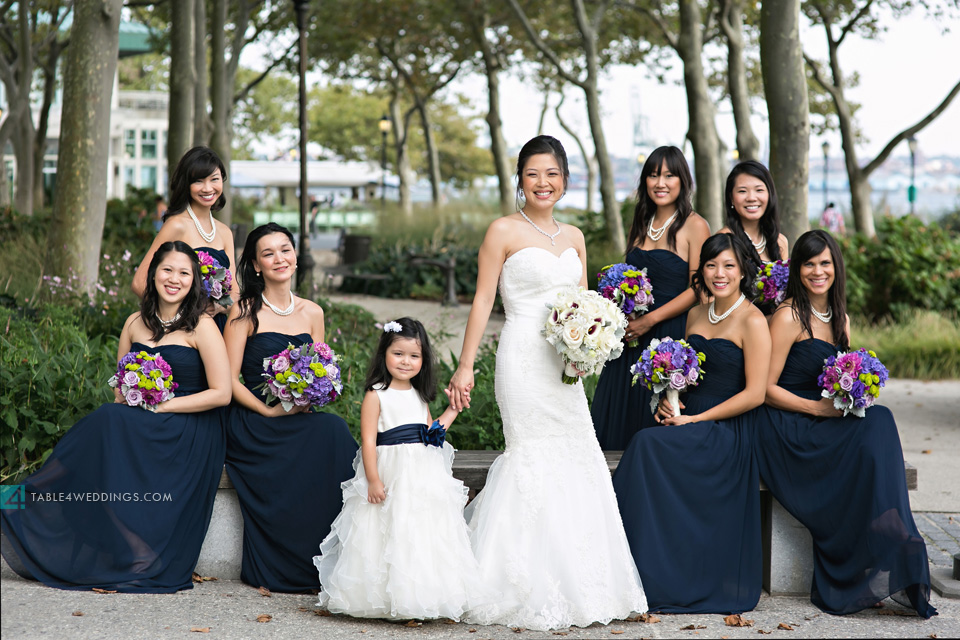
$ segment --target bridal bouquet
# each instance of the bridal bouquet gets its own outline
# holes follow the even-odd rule
[[[621,340],[625,332],[626,318],[615,303],[603,297],[597,292],[578,287],[572,287],[559,293],[556,303],[546,305],[550,310],[542,332],[548,343],[555,347],[564,362],[562,381],[568,384],[575,384],[581,376],[599,373],[606,361],[614,359],[622,353],[623,345]]]
[[[116,373],[108,381],[109,387],[118,388],[129,406],[138,406],[151,411],[160,403],[173,398],[178,385],[173,379],[170,365],[158,354],[150,354],[145,351],[131,351],[122,357],[118,363]]]
[[[755,304],[770,303],[775,307],[783,301],[789,276],[789,269],[790,259],[785,259],[767,263],[759,267],[755,284],[756,292],[754,298]]]
[[[201,267],[201,280],[204,293],[216,303],[225,308],[233,304],[230,294],[232,287],[232,274],[226,266],[220,264],[215,258],[205,251],[196,251]]]
[[[674,415],[679,416],[679,392],[698,384],[703,375],[701,364],[705,361],[705,354],[694,350],[685,340],[674,340],[668,336],[661,340],[654,338],[630,370],[633,374],[632,385],[640,381],[657,394],[651,401],[651,409],[656,413],[660,393],[666,391],[668,400],[674,408]]]
[[[289,411],[295,406],[308,406],[312,408],[319,408],[333,401],[341,395],[343,388],[339,363],[341,358],[333,352],[326,343],[304,343],[299,348],[289,343],[287,348],[275,355],[264,359],[262,376],[265,382],[258,387],[266,398],[267,404],[278,398],[285,411]]]
[[[654,301],[652,293],[652,285],[645,268],[638,270],[631,265],[624,263],[616,263],[602,268],[598,275],[598,292],[605,298],[614,302],[626,316],[628,320],[634,319],[647,312]],[[637,346],[639,340],[631,340],[628,344],[629,348]]]
[[[835,408],[843,411],[844,416],[850,413],[862,418],[865,414],[865,409],[873,405],[879,394],[879,388],[884,386],[889,376],[888,371],[876,356],[875,352],[861,348],[852,352],[840,352],[826,359],[823,371],[818,377],[818,385],[822,390],[822,397],[833,399]]]

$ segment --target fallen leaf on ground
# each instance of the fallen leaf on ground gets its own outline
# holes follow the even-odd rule
[[[647,613],[644,613],[625,619],[630,622],[640,622],[650,624],[658,623],[662,620],[658,616],[651,614]]]
[[[415,620],[411,620],[406,623],[405,624],[406,627],[416,628],[417,627],[421,627],[423,623],[419,621]]]
[[[115,590],[108,590],[100,588],[92,588],[92,591],[96,593],[103,594],[114,594],[118,592]]]
[[[789,624],[781,622],[782,623],[779,623],[777,628],[783,630],[794,630],[792,626]]]
[[[614,635],[619,635],[624,633],[624,631],[622,630],[611,630],[611,632],[610,633]]]
[[[556,631],[558,632],[553,632],[553,635],[560,636],[567,636],[568,634],[568,632],[562,632]]]
[[[770,634],[773,632],[771,631],[767,631],[762,629],[758,629],[758,633],[766,635],[766,634]]]
[[[745,619],[739,614],[735,614],[724,617],[724,621],[727,626],[736,627],[746,627],[753,626],[754,621],[752,620]]]
[[[216,577],[202,576],[195,572],[192,572],[192,581],[195,583],[200,583],[208,581],[216,581],[219,579]]]
[[[264,597],[272,597],[272,592],[271,594],[270,590],[263,586],[260,586],[257,590],[260,595]]]
[[[85,615],[84,614],[84,612],[80,611],[74,611],[72,614],[72,616],[77,616],[77,617]]]
[[[517,627],[513,627],[511,628],[514,633],[521,633],[526,630],[525,628]]]
[[[930,449],[925,449],[927,450],[922,450],[921,454],[931,454],[932,452],[932,450]]]
[[[933,633],[929,635],[930,638],[934,638],[934,639],[938,638],[937,634],[935,633]]]
[[[272,615],[268,614],[261,614],[257,616],[256,621],[262,623],[270,622],[272,619]]]
[[[697,625],[691,624],[684,627],[681,627],[680,630],[687,630],[706,629],[706,625]]]
[[[205,633],[209,633],[211,629],[211,627],[191,627],[190,630],[192,632]]]
[[[445,624],[453,625],[458,623],[454,620],[450,619],[447,619],[443,620],[444,625]]]
[[[470,633],[476,633],[478,629],[472,628],[467,631]]]
[[[319,610],[314,610],[314,614],[321,617],[331,617],[333,614],[327,610],[323,609],[317,609]]]

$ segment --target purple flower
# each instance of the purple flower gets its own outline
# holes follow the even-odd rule
[[[124,384],[131,387],[137,385],[139,381],[138,375],[133,371],[127,371],[123,376],[122,380]]]
[[[676,390],[680,390],[684,389],[687,385],[687,379],[681,372],[677,371],[670,375],[670,386]]]
[[[840,377],[839,382],[840,386],[843,391],[850,392],[853,387],[854,382],[854,378],[848,373],[843,373]]]
[[[133,406],[138,406],[143,400],[143,395],[137,388],[133,388],[128,391],[125,396],[125,399],[128,405]]]
[[[272,367],[273,371],[277,373],[287,371],[290,367],[290,363],[287,357],[283,355],[279,355],[273,360]]]

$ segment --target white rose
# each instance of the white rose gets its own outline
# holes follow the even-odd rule
[[[578,322],[568,322],[564,327],[562,337],[565,344],[572,349],[576,349],[580,347],[583,342],[585,335],[585,330]]]

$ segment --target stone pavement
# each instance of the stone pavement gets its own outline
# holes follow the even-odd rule
[[[871,638],[960,637],[960,600],[932,594],[932,603],[941,614],[926,622],[888,600],[885,607],[842,617],[823,614],[805,598],[763,596],[756,610],[742,616],[753,626],[729,627],[720,615],[659,615],[657,623],[623,622],[544,633],[434,621],[417,626],[336,616],[317,616],[314,611],[315,596],[276,594],[268,598],[238,581],[205,582],[188,591],[167,595],[128,595],[56,590],[17,577],[4,562],[0,568],[0,635],[5,639],[61,638],[65,639],[203,637],[287,639],[309,637],[342,639],[363,637],[448,638],[549,638],[561,636],[589,638],[687,637],[692,638],[756,638],[759,633],[791,638]],[[919,490],[910,494],[917,525],[927,539],[932,572],[949,572],[953,554],[960,551],[960,450],[960,381],[928,382],[892,379],[883,393],[883,401],[896,415],[906,460],[918,468]],[[356,303],[367,308],[381,321],[407,314],[422,319],[431,335],[439,338],[440,353],[459,352],[469,307],[443,308],[438,303],[335,295],[332,300]],[[494,316],[487,330],[488,336],[501,331],[503,318]],[[268,622],[256,622],[261,613],[271,617]],[[782,623],[792,629],[777,628]]]

